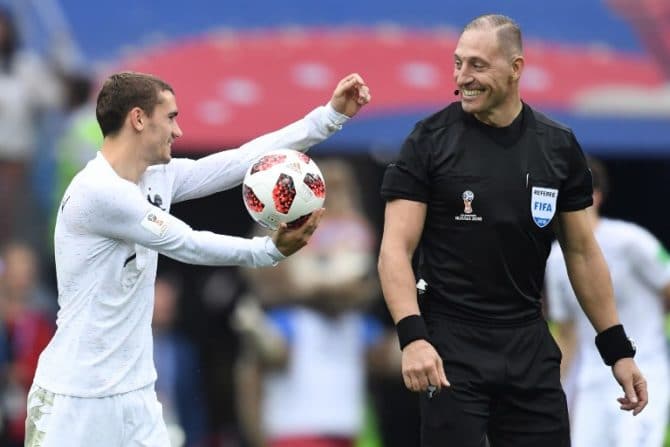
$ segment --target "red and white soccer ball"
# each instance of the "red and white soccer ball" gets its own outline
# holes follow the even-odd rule
[[[302,225],[309,217],[313,211],[322,207],[326,192],[324,179],[316,163],[307,155],[300,152],[288,149],[281,149],[262,155],[247,171],[242,184],[243,201],[247,210],[253,219],[263,226],[275,230],[282,222],[286,222],[290,228],[296,228]]]

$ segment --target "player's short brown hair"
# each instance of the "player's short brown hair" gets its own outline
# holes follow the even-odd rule
[[[103,136],[114,135],[121,129],[129,111],[138,106],[151,117],[156,105],[160,102],[160,91],[171,91],[174,95],[174,90],[169,84],[155,76],[148,74],[133,72],[122,72],[111,75],[104,83],[97,97],[96,117],[101,129]]]

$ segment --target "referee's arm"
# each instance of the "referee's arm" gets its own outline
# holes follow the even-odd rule
[[[558,225],[556,229],[557,237],[562,249],[568,273],[572,286],[580,304],[586,315],[595,329],[599,333],[612,326],[619,324],[619,320],[614,299],[612,284],[608,267],[593,233],[592,225],[586,209],[575,211],[559,213]]]
[[[386,202],[384,227],[378,264],[379,275],[384,297],[388,308],[395,323],[408,316],[420,314],[416,293],[415,280],[411,264],[411,260],[422,233],[426,214],[427,205],[421,202],[399,199]]]
[[[556,233],[564,255],[569,278],[580,305],[599,335],[616,326],[620,325],[615,303],[612,283],[608,267],[593,233],[587,209],[565,212],[560,213]],[[646,381],[632,357],[625,356],[611,363],[613,374],[625,393],[623,397],[617,399],[622,410],[633,411],[633,416],[638,414],[647,406],[648,398]]]
[[[411,265],[411,259],[421,237],[425,220],[427,207],[425,203],[401,199],[387,201],[385,212],[385,220],[378,264],[379,276],[386,304],[399,331],[402,353],[402,371],[404,382],[407,388],[416,392],[428,390],[439,390],[444,386],[449,386],[440,356],[427,339],[427,332],[420,316],[413,271]]]

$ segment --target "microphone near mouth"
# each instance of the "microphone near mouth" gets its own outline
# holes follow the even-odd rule
[[[455,90],[454,91],[454,95],[458,96],[460,93],[461,92],[457,89]]]

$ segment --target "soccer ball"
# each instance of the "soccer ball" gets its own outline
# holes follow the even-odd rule
[[[326,193],[324,179],[316,163],[308,156],[300,152],[288,149],[281,149],[263,155],[246,171],[242,186],[243,201],[247,210],[253,219],[263,226],[274,230],[283,222],[287,223],[289,228],[296,228],[302,225],[309,217],[313,211],[322,207]]]

